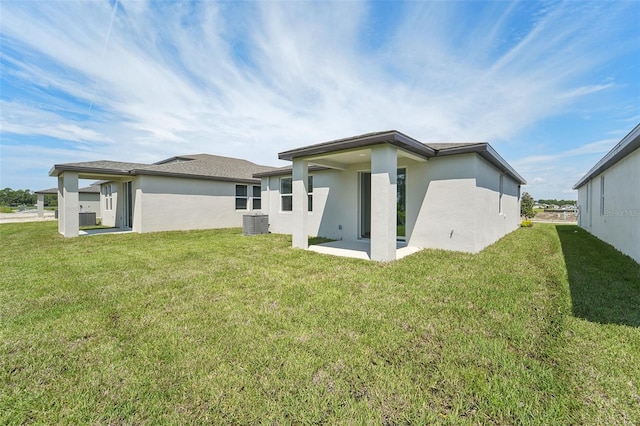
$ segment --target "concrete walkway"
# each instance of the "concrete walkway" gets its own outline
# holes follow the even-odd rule
[[[320,253],[332,255],[336,256],[356,258],[360,259],[371,260],[370,251],[370,245],[369,241],[335,241],[331,242],[309,246],[309,250]],[[417,252],[421,250],[421,248],[407,246],[405,242],[398,242],[397,245],[396,260]]]
[[[0,213],[0,223],[13,223],[26,222],[47,221],[56,220],[54,211],[46,210],[44,213],[44,217],[38,217],[37,210],[26,210],[24,211],[20,211],[13,213]]]

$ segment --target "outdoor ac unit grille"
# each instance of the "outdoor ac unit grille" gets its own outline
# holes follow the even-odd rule
[[[250,235],[267,234],[269,225],[268,222],[268,215],[243,215],[243,235]]]

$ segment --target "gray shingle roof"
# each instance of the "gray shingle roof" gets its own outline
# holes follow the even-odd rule
[[[275,169],[275,167],[258,165],[249,161],[241,159],[205,154],[197,154],[174,157],[140,169],[135,170],[136,174],[162,174],[192,176],[196,176],[212,178],[218,178],[222,180],[256,180],[252,177],[256,173],[269,171]]]
[[[476,146],[486,143],[484,142],[454,142],[450,143],[425,143],[423,144],[437,151],[443,151],[450,150],[458,148],[467,148],[472,146]]]
[[[81,188],[77,191],[80,193],[100,193],[100,185],[94,184],[87,187]],[[40,190],[33,192],[36,194],[57,195],[58,191],[58,188],[50,188],[48,189]]]
[[[205,154],[197,154],[172,157],[154,164],[133,163],[110,161],[96,161],[60,164],[55,165],[50,172],[50,176],[56,176],[65,171],[74,171],[83,173],[87,175],[94,174],[99,175],[103,174],[128,175],[155,175],[243,182],[256,182],[253,174],[269,171],[275,169],[274,167],[258,165],[242,159]]]

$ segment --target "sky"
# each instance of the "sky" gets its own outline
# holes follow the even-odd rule
[[[156,1],[104,0],[79,1],[0,0],[0,187],[37,190],[57,186],[48,172],[54,164],[101,160],[151,163],[177,155],[204,153],[243,158],[264,165],[283,166],[277,152],[325,141],[377,131],[396,129],[422,142],[488,141],[529,183],[522,189],[537,198],[577,199],[572,186],[607,152],[640,122],[640,1],[553,1],[273,2]]]

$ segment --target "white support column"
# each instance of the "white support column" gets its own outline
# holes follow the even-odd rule
[[[387,144],[372,147],[371,154],[371,233],[370,244],[372,260],[381,261],[396,260],[397,236],[397,206],[397,150],[394,146]]]
[[[58,197],[57,195],[58,201],[57,205],[58,213],[58,230],[60,234],[64,235],[64,214],[65,208],[64,210],[65,205],[64,201],[64,184],[63,175],[59,175],[58,178]]]
[[[60,191],[62,190],[63,205],[59,205],[59,231],[66,237],[77,237],[79,234],[79,204],[78,181],[78,172],[64,172],[59,179],[59,200],[60,198]],[[62,178],[62,188],[60,184]]]
[[[293,199],[293,222],[292,245],[295,248],[308,249],[308,243],[307,219],[308,215],[308,161],[293,159],[292,197]]]
[[[37,215],[40,219],[44,217],[44,194],[37,194]]]

